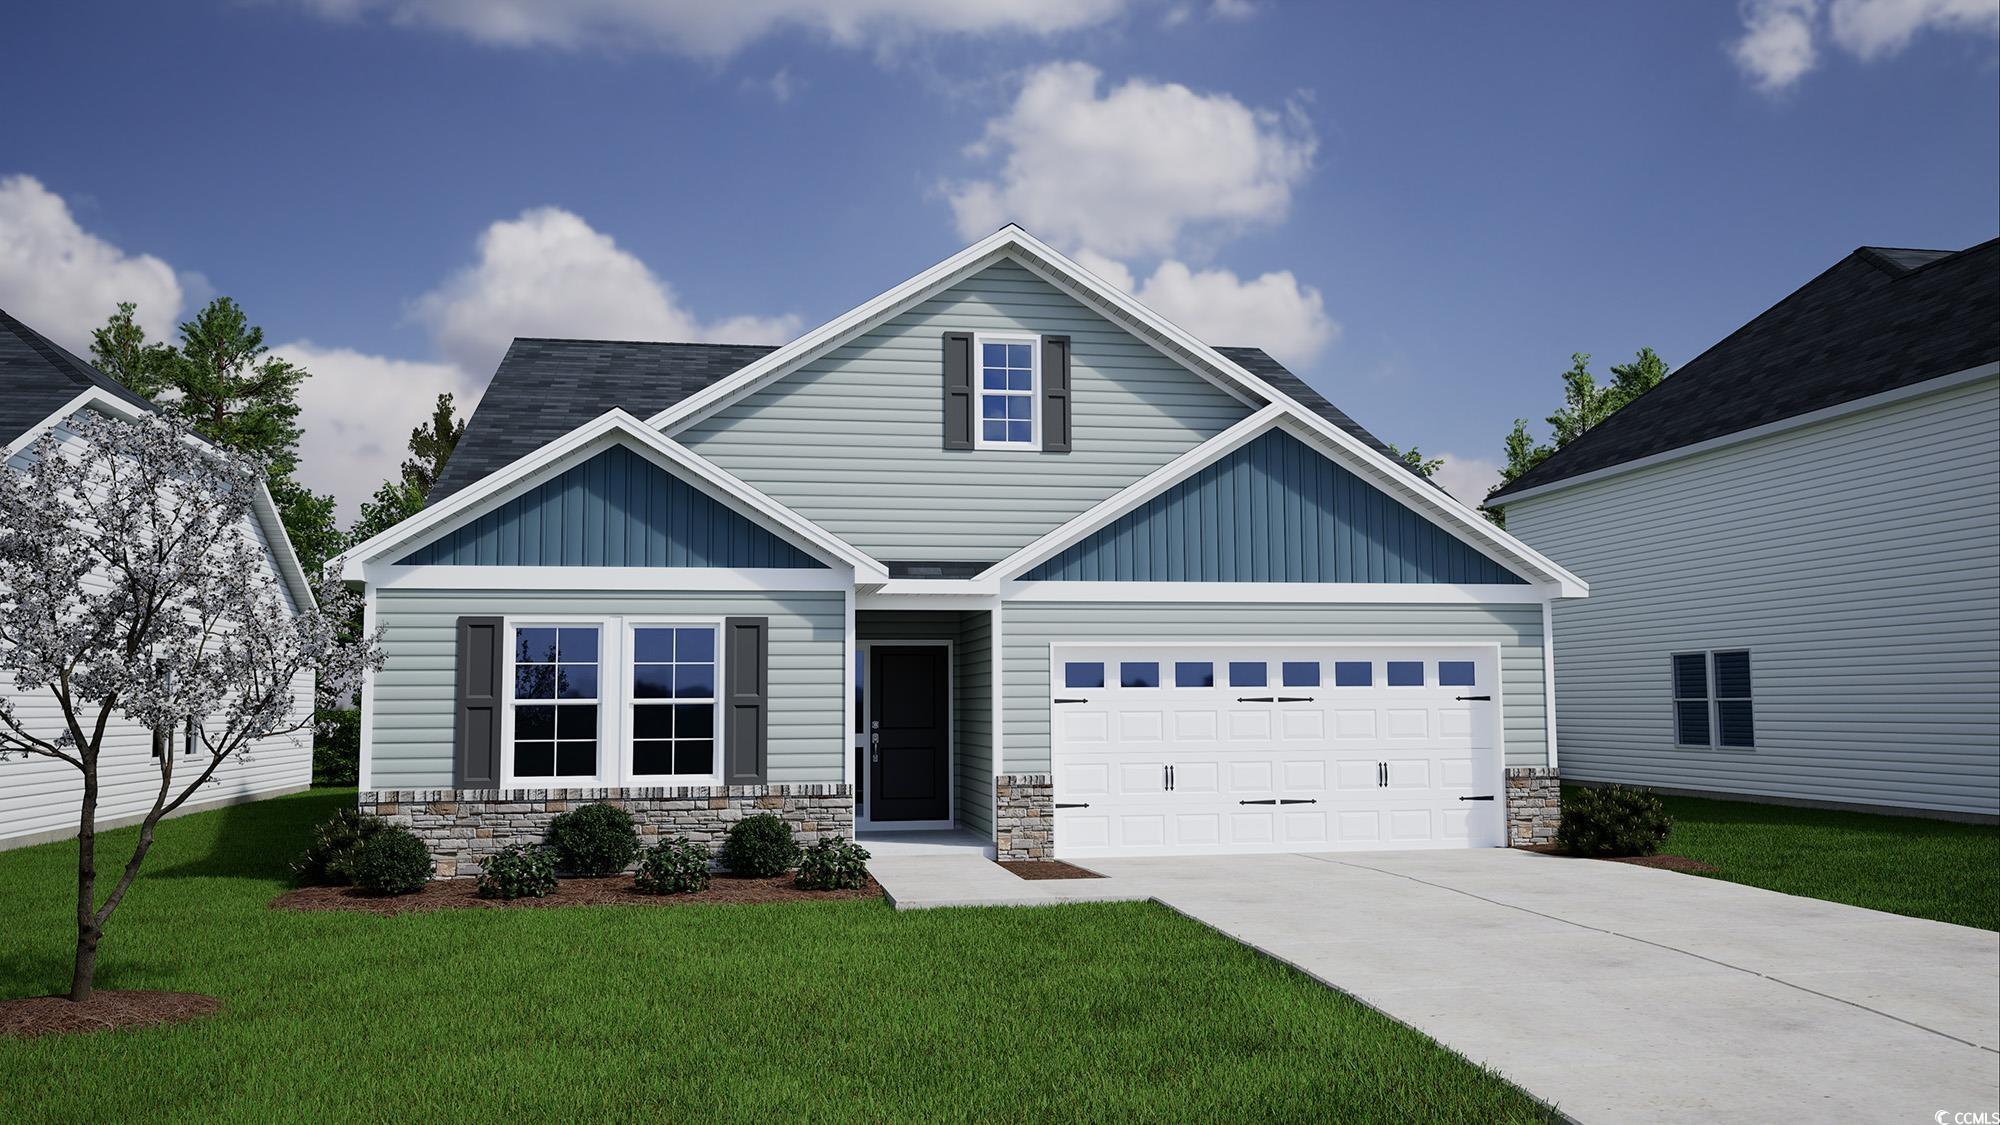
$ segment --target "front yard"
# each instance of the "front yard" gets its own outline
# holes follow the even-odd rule
[[[1385,1121],[1520,1121],[1546,1116],[1528,1096],[1403,1026],[1162,908],[1143,904],[895,913],[879,902],[443,912],[392,917],[268,910],[312,824],[353,794],[321,791],[171,821],[107,938],[100,986],[204,991],[224,1001],[219,1015],[176,1027],[0,1042],[0,1120],[603,1119],[1219,1119]],[[74,844],[0,853],[0,998],[56,992],[67,980]],[[123,860],[130,830],[106,838],[99,865]]]

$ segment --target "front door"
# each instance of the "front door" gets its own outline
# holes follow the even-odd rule
[[[876,822],[950,820],[949,766],[948,647],[940,645],[876,645],[871,647],[869,771],[866,799],[869,820]]]

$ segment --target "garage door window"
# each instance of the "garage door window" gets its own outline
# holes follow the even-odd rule
[[[1212,662],[1176,662],[1175,667],[1175,686],[1182,688],[1204,688],[1214,686],[1214,674]]]
[[[1320,664],[1316,661],[1287,661],[1282,664],[1282,684],[1286,687],[1316,687],[1320,685]]]
[[[1123,662],[1120,666],[1120,686],[1126,688],[1154,688],[1160,686],[1159,670],[1160,666],[1158,662]]]
[[[1372,664],[1368,662],[1351,662],[1344,661],[1335,663],[1335,687],[1367,687],[1372,685]]]
[[[1065,686],[1072,689],[1099,688],[1104,687],[1104,664],[1100,662],[1070,662],[1065,665]]]
[[[1389,661],[1386,665],[1388,687],[1421,687],[1425,685],[1424,666],[1423,661]]]
[[[1440,686],[1451,687],[1475,687],[1474,661],[1439,661],[1438,666],[1438,682]]]
[[[1267,665],[1262,662],[1229,662],[1229,682],[1231,687],[1267,687]]]

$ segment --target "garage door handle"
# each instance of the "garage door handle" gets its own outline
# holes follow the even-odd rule
[[[1491,801],[1495,799],[1493,795],[1479,795],[1477,796],[1460,796],[1459,801]]]
[[[1052,703],[1059,704],[1077,704],[1089,702],[1083,698],[1055,698]]]
[[[1461,695],[1454,698],[1459,701],[1491,701],[1491,695]]]
[[[1079,808],[1089,808],[1089,803],[1055,803],[1053,807],[1056,809]]]
[[[1260,799],[1256,800],[1240,800],[1239,805],[1275,805],[1281,803],[1276,799]]]

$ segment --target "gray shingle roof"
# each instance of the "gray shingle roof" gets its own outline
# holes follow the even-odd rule
[[[1697,357],[1660,384],[1590,430],[1496,494],[1496,498],[2000,360],[2000,238],[1958,252],[1862,247]]]
[[[51,416],[88,387],[98,387],[136,405],[150,409],[152,404],[4,311],[0,309],[0,444],[10,443]]]

